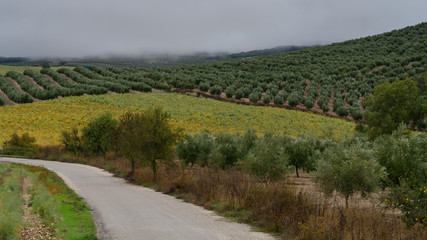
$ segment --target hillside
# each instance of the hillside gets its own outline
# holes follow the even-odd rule
[[[195,95],[248,104],[271,105],[311,111],[329,115],[345,117],[350,114],[349,119],[361,119],[363,110],[360,104],[364,95],[371,94],[375,85],[417,75],[427,70],[427,23],[422,23],[417,25],[374,36],[281,54],[212,63],[159,68],[102,68],[98,67],[88,68],[78,67],[73,70],[64,68],[56,71],[52,69],[43,69],[40,73],[30,69],[23,73],[9,72],[4,77],[0,77],[0,104],[22,103],[68,96],[88,94],[103,94],[108,92],[125,93],[131,91],[151,92],[153,88],[167,91],[185,89]]]
[[[332,119],[314,114],[277,108],[263,108],[239,105],[175,94],[166,93],[160,94],[112,94],[96,96],[87,96],[60,98],[52,100],[14,106],[0,107],[0,144],[16,132],[20,134],[27,132],[32,136],[36,137],[39,145],[60,144],[60,135],[62,130],[69,130],[73,127],[83,127],[94,118],[99,116],[106,112],[111,112],[113,116],[118,117],[127,111],[143,109],[154,106],[159,106],[171,114],[172,122],[175,127],[183,128],[185,132],[193,134],[208,131],[212,133],[226,132],[243,134],[249,129],[255,130],[261,135],[267,132],[283,133],[295,137],[302,135],[318,137],[318,138],[331,136],[337,140],[342,140],[353,135],[355,124],[339,119]]]

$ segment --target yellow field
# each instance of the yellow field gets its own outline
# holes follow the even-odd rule
[[[243,133],[249,129],[255,129],[260,135],[266,132],[283,133],[295,137],[299,135],[312,135],[318,138],[326,136],[333,136],[337,141],[353,136],[355,124],[343,120],[297,111],[268,107],[245,106],[175,94],[167,93],[163,94],[111,94],[96,96],[87,96],[60,98],[54,100],[21,105],[0,107],[0,144],[6,140],[14,132],[20,134],[26,132],[35,137],[40,145],[56,144],[60,142],[61,131],[70,129],[74,126],[82,127],[92,119],[106,112],[111,112],[116,118],[127,111],[133,111],[158,105],[171,114],[174,126],[183,128],[187,133],[198,133],[206,130],[212,133],[222,132],[235,133]]]
[[[14,66],[0,65],[0,74],[3,75],[10,71],[14,71],[17,72],[22,73],[26,70],[30,69],[31,70],[39,71],[43,68],[39,67],[35,67],[23,66]],[[52,67],[53,70],[56,70],[61,67]],[[68,68],[73,68],[71,67],[65,67]]]

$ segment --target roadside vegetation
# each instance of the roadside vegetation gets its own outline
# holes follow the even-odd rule
[[[18,106],[1,108],[0,139],[23,147],[21,137],[42,144],[31,157],[88,164],[103,168],[136,184],[147,186],[214,210],[235,220],[252,224],[260,229],[278,234],[284,239],[427,239],[427,135],[426,130],[427,98],[426,52],[425,39],[427,24],[423,23],[415,26],[375,36],[279,55],[200,65],[165,68],[82,68],[53,70],[46,68],[39,73],[26,71],[25,75],[39,81],[41,86],[56,86],[63,96],[126,91],[172,90],[193,95],[248,104],[286,107],[337,116],[358,120],[357,124],[336,118],[329,118],[316,114],[269,107],[244,106],[174,94],[118,94],[72,97]],[[3,82],[6,86],[21,81],[16,73],[9,73]],[[12,88],[9,101],[15,93]]]
[[[34,239],[35,236],[38,239],[96,239],[96,228],[94,224],[90,210],[80,197],[67,187],[55,173],[41,167],[16,164],[2,163],[0,167],[0,239]]]
[[[214,133],[183,134],[181,130],[172,128],[171,116],[158,107],[139,112],[127,112],[117,119],[109,114],[103,115],[90,122],[81,130],[62,131],[62,147],[39,147],[39,153],[34,157],[89,164],[103,168],[134,183],[152,187],[158,190],[217,211],[237,221],[250,223],[264,230],[279,234],[282,238],[313,239],[425,239],[427,232],[426,198],[427,184],[426,154],[427,134],[422,132],[410,132],[404,123],[396,126],[389,135],[387,127],[382,134],[374,138],[361,132],[345,140],[337,141],[330,137],[317,138],[304,136],[294,137],[273,133],[258,135],[251,129],[244,134]],[[293,186],[292,180],[298,182],[302,173],[315,188],[309,191]],[[367,125],[359,128],[369,133],[371,126]],[[372,194],[376,196],[362,204],[364,198]],[[177,156],[172,159],[173,149]]]

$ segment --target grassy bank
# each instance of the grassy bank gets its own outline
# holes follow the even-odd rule
[[[73,191],[54,173],[44,168],[36,166],[30,166],[15,164],[2,163],[0,166],[1,179],[0,184],[0,223],[0,239],[19,239],[28,237],[35,234],[40,234],[41,238],[48,236],[60,239],[96,239],[96,228],[94,224],[90,210],[82,199]],[[34,233],[33,229],[37,229]]]

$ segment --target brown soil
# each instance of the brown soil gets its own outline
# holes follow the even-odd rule
[[[20,91],[23,93],[25,93],[29,95],[34,101],[40,101],[40,100],[34,97],[30,94],[28,93],[20,87],[20,85],[13,79],[9,77],[6,78],[10,81],[8,82],[10,82]]]
[[[331,197],[326,197],[322,192],[321,188],[314,182],[314,178],[312,174],[308,173],[300,173],[300,177],[298,177],[294,174],[289,177],[286,181],[287,185],[294,188],[298,191],[309,195],[313,199],[317,199],[320,201],[324,202],[328,205],[335,205],[345,207],[345,198],[339,194],[335,192]],[[386,208],[384,204],[379,204],[381,200],[387,193],[386,191],[380,191],[365,198],[363,198],[360,194],[356,194],[349,198],[349,207],[355,207],[363,209],[376,209],[382,211]],[[397,210],[390,210],[386,213],[393,214],[402,214]]]
[[[25,202],[23,206],[24,214],[24,220],[26,224],[25,228],[20,231],[21,239],[26,240],[50,239],[58,239],[54,235],[54,230],[53,230],[45,225],[39,215],[32,213],[32,207],[28,206],[31,195],[28,192],[28,188],[32,186],[32,181],[26,177],[21,180],[22,195]]]
[[[46,74],[43,74],[44,78],[45,77],[54,84],[60,87],[62,87],[59,83],[52,79],[52,77]]]
[[[41,86],[31,77],[26,75],[25,77],[35,86],[40,89],[44,89],[45,88]]]
[[[60,73],[60,75],[66,78],[71,82],[74,83],[78,83],[75,81],[70,77],[64,74]]]
[[[8,98],[8,97],[0,88],[0,96],[4,99],[5,103],[5,105],[15,105],[18,103],[16,103]]]

